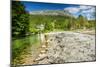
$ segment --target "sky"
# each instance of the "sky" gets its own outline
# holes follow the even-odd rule
[[[30,12],[33,11],[46,10],[62,10],[70,12],[73,16],[78,17],[80,15],[84,15],[82,16],[86,17],[88,17],[86,18],[90,20],[95,19],[95,14],[96,10],[95,12],[95,6],[86,5],[82,5],[68,4],[62,4],[52,3],[48,3],[34,2],[28,2],[22,1],[22,4],[24,4],[26,10]]]

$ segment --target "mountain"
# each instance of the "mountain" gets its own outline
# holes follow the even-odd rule
[[[72,16],[69,12],[62,10],[42,10],[40,11],[34,11],[28,12],[32,15],[57,15],[68,16]]]

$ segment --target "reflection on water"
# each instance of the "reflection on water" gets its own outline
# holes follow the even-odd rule
[[[37,35],[30,35],[32,36],[27,36],[22,38],[18,38],[13,40],[12,43],[13,48],[21,48],[21,46],[25,46],[26,45],[27,46],[32,45],[36,45],[36,43],[40,42],[40,37]]]
[[[18,64],[22,61],[19,61],[18,57],[19,59],[22,54],[26,55],[28,50],[29,50],[29,52],[32,56],[36,56],[34,55],[38,53],[35,52],[38,52],[38,46],[39,48],[41,44],[40,39],[41,39],[40,35],[29,35],[31,36],[27,36],[22,38],[13,39],[12,42],[12,56],[13,64]],[[16,60],[16,58],[17,58],[17,59]],[[22,60],[22,59],[21,58],[21,60]]]

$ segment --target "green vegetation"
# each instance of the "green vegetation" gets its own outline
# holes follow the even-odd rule
[[[12,6],[13,4],[12,9],[12,33],[13,37],[14,37],[18,36],[16,37],[25,36],[26,34],[33,33],[38,33],[43,32],[43,33],[57,30],[61,30],[65,31],[78,29],[88,29],[95,28],[95,20],[86,20],[88,19],[83,16],[81,15],[80,14],[78,18],[73,17],[75,16],[69,15],[71,16],[63,15],[31,15],[27,13],[29,12],[25,11],[25,7],[21,3],[17,1],[13,1]]]
[[[13,62],[16,58],[17,57],[20,55],[21,55],[22,51],[23,53],[27,46],[30,46],[29,42],[29,38],[27,38],[23,37],[25,38],[21,38],[19,39],[13,40],[12,45],[13,49],[12,47],[12,53],[13,57],[12,55]]]
[[[12,45],[12,64],[21,64],[23,62],[21,60],[24,58],[20,55],[25,55],[29,54],[30,50],[29,46],[30,48],[33,44],[35,46],[34,49],[35,49],[40,46],[40,38],[39,40],[38,35],[33,35],[25,37],[14,39],[13,38]]]
[[[29,17],[28,19],[29,15],[28,12],[25,11],[25,7],[22,5],[24,4],[22,4],[18,1],[12,1],[12,33],[13,37],[20,36],[20,35],[23,36],[28,32],[29,28],[28,24],[29,24],[28,20],[29,22]]]
[[[86,30],[89,29],[95,29],[95,20],[87,20],[87,18],[85,18],[85,17],[81,15],[77,18],[75,18],[75,17],[71,15],[72,16],[58,15],[30,15],[26,10],[25,12],[25,8],[23,4],[18,1],[12,1],[12,62],[14,63],[18,63],[20,62],[16,62],[19,60],[17,59],[17,61],[14,61],[17,57],[18,58],[22,53],[23,52],[27,53],[26,52],[26,49],[32,45],[34,45],[38,42],[39,43],[40,41],[36,39],[33,38],[37,38],[37,34],[49,32],[56,31],[54,32],[59,31],[67,31],[72,30],[83,29],[81,30],[86,29]],[[35,33],[34,34],[34,35],[31,34]],[[29,36],[26,35],[28,34]]]
[[[45,15],[30,15],[30,22],[29,27],[30,25],[29,30],[31,32],[36,33],[40,31],[37,27],[37,26],[42,25],[44,26],[44,29],[41,31],[45,33],[45,32],[56,31],[54,30],[58,31],[56,30],[60,31],[59,30],[65,31],[79,29],[93,29],[94,28],[95,30],[95,20],[88,20],[84,17],[81,15],[77,18],[76,18],[69,16],[59,16],[61,15],[57,16]]]
[[[24,4],[22,4],[18,1],[12,1],[12,63],[14,63],[14,60],[19,56],[20,56],[23,51],[26,51],[24,50],[28,47],[27,46],[31,45],[29,43],[29,41],[30,43],[29,38],[20,39],[23,38],[24,35],[24,38],[29,31],[29,25],[28,27],[29,23],[28,20],[29,22],[29,17],[28,19],[29,15],[28,12],[25,11],[25,7],[22,5]],[[21,58],[16,59],[18,60]],[[17,61],[16,62],[17,64]]]

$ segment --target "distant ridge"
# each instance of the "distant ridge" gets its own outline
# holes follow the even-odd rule
[[[34,11],[28,12],[32,15],[55,15],[68,16],[72,16],[69,12],[62,10],[40,10],[38,11]]]

